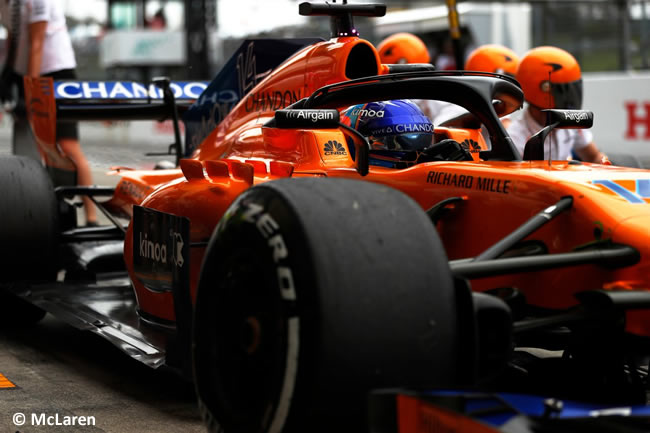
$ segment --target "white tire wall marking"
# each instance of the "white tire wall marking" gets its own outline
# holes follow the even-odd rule
[[[288,320],[288,327],[287,332],[288,342],[285,372],[280,398],[268,433],[281,433],[285,423],[290,408],[294,390],[298,366],[299,346],[299,317],[293,317]]]

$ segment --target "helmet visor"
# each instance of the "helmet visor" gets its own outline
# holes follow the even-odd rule
[[[567,83],[551,83],[551,90],[554,100],[554,108],[565,109],[581,109],[582,103],[582,96],[583,92],[582,87],[582,79],[581,79]]]
[[[413,151],[417,151],[422,150],[433,143],[433,134],[429,133],[410,133],[406,134],[392,135],[378,137],[374,136],[368,137],[373,150]]]

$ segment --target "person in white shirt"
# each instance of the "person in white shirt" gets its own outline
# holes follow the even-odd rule
[[[4,67],[12,67],[22,99],[24,97],[24,89],[22,83],[22,76],[38,77],[47,76],[57,80],[76,79],[76,61],[63,10],[59,0],[0,0],[0,12],[3,25],[16,40],[8,41],[8,46],[14,45],[13,59],[7,59],[12,63]],[[81,149],[78,137],[78,127],[76,123],[58,122],[56,129],[56,139],[60,150],[72,160],[77,169],[77,184],[85,186],[92,184],[92,176],[89,164]],[[84,207],[87,225],[97,225],[96,210],[91,200],[84,197]]]
[[[564,109],[580,109],[582,102],[582,83],[580,66],[575,58],[569,53],[557,47],[543,46],[528,51],[522,58],[517,69],[516,78],[521,85],[527,105],[522,116],[513,120],[507,131],[522,156],[527,140],[545,126],[546,114],[540,110],[553,108]],[[593,134],[587,129],[555,129],[546,139],[544,145],[544,159],[563,160],[572,159],[573,153],[582,160],[588,162],[609,164],[608,158],[594,145]]]
[[[415,63],[426,64],[430,63],[431,59],[428,48],[422,39],[412,33],[400,32],[387,37],[380,42],[377,46],[377,50],[382,64],[411,64]],[[444,108],[449,104],[443,101],[427,100],[419,100],[414,102],[416,102],[425,115],[432,119]]]
[[[516,73],[519,62],[519,56],[511,49],[502,45],[496,44],[486,44],[478,47],[469,54],[465,62],[464,70],[469,71],[473,71],[495,73],[514,77]],[[467,112],[463,107],[453,104],[446,104],[436,115],[432,120],[434,124],[439,125],[443,124],[444,122]],[[510,119],[510,115],[501,119],[505,127],[509,126]]]

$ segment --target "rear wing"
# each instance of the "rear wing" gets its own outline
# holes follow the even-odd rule
[[[152,83],[147,85],[140,83],[124,81],[55,81],[48,77],[24,77],[26,110],[28,118],[40,152],[47,166],[63,168],[69,166],[69,160],[58,151],[56,144],[56,123],[62,121],[144,120],[155,120],[160,121],[171,119],[174,123],[175,141],[174,145],[177,161],[183,154],[179,128],[179,112],[183,114],[208,86],[207,82],[178,81],[172,82],[165,78],[154,79]]]
[[[98,82],[86,81],[62,81],[52,82],[54,98],[56,102],[56,115],[58,120],[84,121],[89,120],[164,120],[171,117],[172,108],[165,99],[165,89],[168,85],[178,110],[183,112],[196,100],[207,87],[208,82],[196,82],[184,81],[172,82],[162,78],[156,79],[149,85],[135,82],[119,81]]]

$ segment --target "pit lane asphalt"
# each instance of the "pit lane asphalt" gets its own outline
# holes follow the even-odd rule
[[[35,325],[20,329],[0,329],[0,373],[17,387],[0,389],[0,432],[41,433],[77,433],[82,432],[149,433],[205,432],[196,404],[193,386],[169,370],[154,370],[132,359],[97,335],[75,329],[48,314],[42,321]],[[165,158],[145,158],[141,156],[151,148],[143,146],[128,149],[129,157],[116,161],[121,150],[115,153],[116,142],[89,141],[83,144],[93,171],[94,183],[106,186],[114,185],[119,177],[105,174],[111,164],[129,165],[135,168],[152,165],[151,161]],[[95,426],[31,426],[31,415],[59,416],[60,423],[67,416],[95,417]],[[11,153],[6,134],[0,134],[0,154]],[[27,422],[22,426],[15,426],[13,416],[18,413],[26,414]],[[99,213],[100,220],[106,219]]]
[[[0,329],[0,372],[17,388],[0,388],[0,432],[66,432],[113,432],[118,433],[139,432],[163,433],[190,432],[205,432],[197,409],[193,386],[175,373],[168,370],[154,370],[132,359],[97,335],[75,329],[49,315],[36,325],[19,329]],[[65,417],[82,416],[95,418],[95,426],[31,426],[32,414],[59,417],[59,422],[63,422]],[[28,417],[25,426],[15,426],[13,418],[18,412]]]

